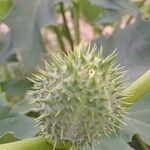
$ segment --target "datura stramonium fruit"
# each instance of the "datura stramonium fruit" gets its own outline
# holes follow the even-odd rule
[[[84,146],[88,144],[89,145],[96,141],[101,141],[101,137],[105,135],[109,136],[112,133],[116,134],[120,123],[124,123],[121,120],[125,113],[125,108],[123,105],[123,99],[125,98],[125,94],[123,92],[126,87],[126,83],[124,77],[125,71],[120,67],[114,63],[117,53],[115,51],[106,57],[103,57],[102,52],[102,48],[97,49],[96,46],[91,47],[93,46],[82,44],[78,46],[74,47],[74,52],[70,51],[67,55],[62,56],[55,54],[51,55],[52,59],[50,63],[45,62],[45,70],[40,70],[38,75],[33,75],[33,79],[30,80],[34,83],[33,89],[29,92],[31,98],[33,99],[33,103],[37,103],[40,112],[40,116],[37,120],[41,128],[41,132],[44,137],[47,138],[56,143],[61,140],[65,141],[65,140],[69,141],[74,144],[74,149],[83,149]]]

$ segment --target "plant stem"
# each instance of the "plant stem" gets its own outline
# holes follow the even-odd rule
[[[126,93],[128,97],[123,101],[126,103],[130,103],[125,106],[128,107],[129,107],[145,94],[148,92],[150,92],[150,70],[149,70],[145,73],[133,83],[125,90],[125,94]]]
[[[0,150],[50,150],[52,149],[52,145],[49,144],[44,140],[40,137],[37,137],[33,138],[20,141],[9,143],[0,145]]]
[[[52,31],[53,29],[53,33],[54,31],[57,37],[58,42],[62,51],[66,54],[67,54],[67,51],[66,50],[63,42],[61,33],[58,27],[56,26],[51,26],[49,27]]]
[[[149,150],[149,148],[147,146],[142,140],[138,134],[135,134],[134,136],[139,145],[138,149],[140,147],[141,150]]]
[[[10,143],[2,144],[0,146],[0,150],[53,150],[53,145],[49,143],[44,139],[40,136],[32,138],[31,138],[20,141]],[[60,150],[61,148],[61,150],[65,149],[69,149],[71,145],[67,143],[67,145],[66,145],[63,143],[59,143],[59,145],[56,145],[56,146],[55,150]]]
[[[68,40],[70,44],[72,51],[73,49],[73,44],[74,46],[73,42],[69,28],[67,22],[65,14],[65,11],[63,2],[60,2],[60,11],[62,15],[64,23],[64,25],[66,32]]]
[[[79,9],[80,5],[79,7],[79,2],[74,0],[73,3],[73,16],[74,28],[76,40],[76,44],[79,44],[80,42],[80,33],[79,26],[79,22],[80,8]]]

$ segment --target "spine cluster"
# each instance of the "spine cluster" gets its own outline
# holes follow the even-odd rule
[[[69,141],[74,144],[75,149],[82,149],[85,145],[90,144],[95,141],[100,141],[102,136],[109,135],[113,133],[117,135],[117,131],[120,123],[123,123],[121,119],[125,112],[125,109],[122,105],[122,101],[124,98],[123,90],[127,87],[124,78],[125,71],[119,65],[115,65],[114,60],[118,54],[115,51],[106,57],[103,57],[103,48],[97,49],[96,46],[91,47],[90,45],[87,46],[83,44],[79,46],[74,48],[74,51],[63,57],[59,55],[52,55],[52,59],[50,63],[45,62],[45,70],[40,70],[40,73],[37,75],[33,75],[33,79],[31,79],[34,84],[33,89],[29,92],[30,96],[33,100],[33,103],[37,104],[41,115],[37,120],[39,125],[41,126],[41,132],[43,136],[55,142],[56,143],[60,140],[65,140]]]

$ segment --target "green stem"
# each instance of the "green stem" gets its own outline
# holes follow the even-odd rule
[[[145,94],[149,92],[150,92],[150,70],[149,70],[145,73],[133,83],[125,90],[125,93],[129,96],[123,101],[126,103],[130,103],[125,106],[128,107],[129,107]]]
[[[58,42],[62,51],[66,54],[67,54],[67,52],[64,45],[62,38],[62,35],[58,27],[56,26],[52,26],[48,27],[52,30],[53,30],[53,33],[54,31],[57,37]]]
[[[80,8],[78,1],[76,1],[74,0],[73,3],[73,16],[74,28],[76,40],[76,44],[79,44],[80,42],[80,35],[79,22],[80,10],[79,6]]]
[[[73,49],[73,44],[74,46],[73,42],[69,28],[67,22],[65,14],[65,11],[63,2],[60,2],[60,11],[62,15],[64,23],[64,25],[66,32],[68,40],[70,44],[72,51]]]
[[[52,150],[52,145],[49,144],[44,140],[40,137],[36,137],[34,138],[28,139],[20,141],[10,143],[6,144],[4,144],[0,145],[0,150]]]
[[[32,138],[31,138],[20,141],[10,143],[2,144],[0,146],[0,150],[53,150],[54,147],[44,139],[40,136]],[[69,149],[71,145],[67,143],[66,145],[63,143],[59,143],[59,145],[56,145],[56,146],[55,150],[60,150],[61,148],[61,150],[65,149]]]
[[[134,136],[139,145],[138,148],[142,150],[149,150],[149,148],[147,146],[142,140],[138,134],[134,135]]]

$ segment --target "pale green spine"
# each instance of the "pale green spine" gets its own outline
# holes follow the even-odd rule
[[[110,136],[108,135],[112,133],[118,134],[116,132],[119,128],[118,124],[122,123],[121,119],[124,115],[125,109],[121,102],[125,96],[123,92],[126,87],[126,83],[124,79],[125,72],[121,67],[114,64],[114,60],[117,55],[116,51],[115,51],[106,57],[103,57],[103,48],[97,49],[95,45],[93,47],[89,45],[82,44],[74,48],[74,52],[70,51],[67,56],[63,58],[59,55],[52,55],[53,60],[49,63],[45,62],[45,71],[41,70],[39,75],[34,75],[33,81],[34,85],[32,92],[30,91],[31,98],[35,100],[33,102],[40,104],[39,111],[41,112],[41,116],[37,120],[41,127],[41,133],[46,138],[50,140],[55,144],[60,140],[67,140],[73,143],[77,149],[81,149],[78,147],[83,147],[87,143],[91,143],[94,141],[99,141],[102,135]]]

